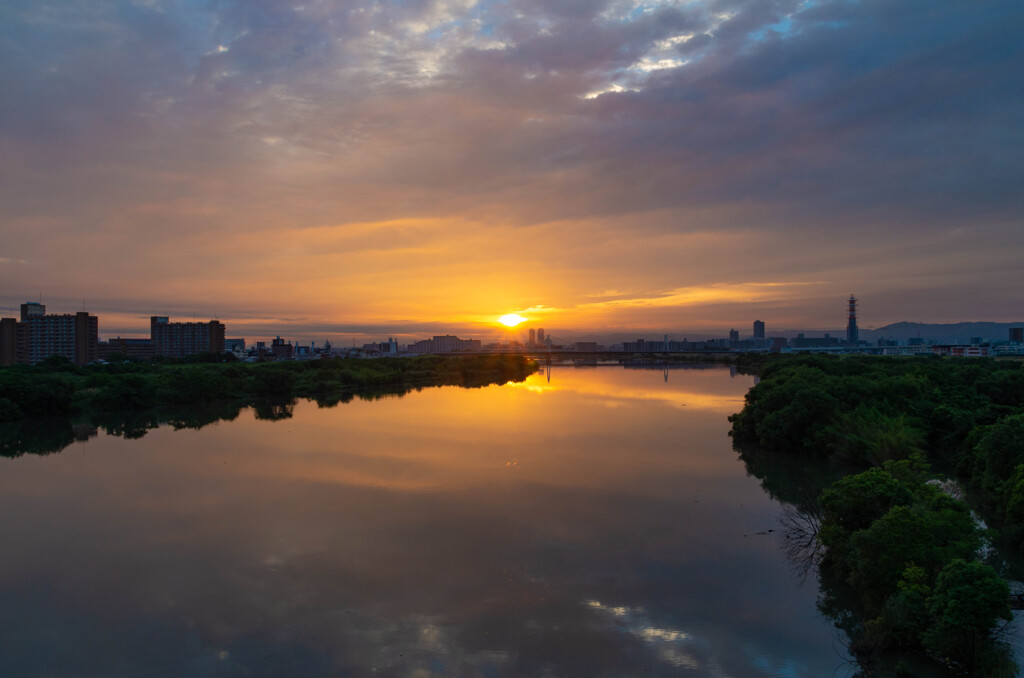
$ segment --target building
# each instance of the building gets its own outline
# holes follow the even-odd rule
[[[149,339],[125,338],[118,337],[98,344],[98,357],[107,360],[115,356],[122,356],[127,359],[148,360],[154,357],[153,342]]]
[[[294,348],[291,342],[285,342],[279,335],[271,342],[271,353],[276,360],[286,360],[294,358]]]
[[[180,358],[196,354],[210,352],[222,353],[225,348],[225,326],[218,321],[173,323],[165,316],[151,316],[151,339],[154,349],[154,355],[159,357]]]
[[[756,341],[756,339],[765,339],[765,322],[756,319],[753,323],[753,337]]]
[[[0,365],[5,366],[12,365],[17,362],[18,326],[19,324],[16,318],[2,318],[0,321]]]
[[[705,350],[709,349],[708,342],[690,342],[685,339],[681,341],[673,340],[668,340],[667,335],[663,340],[655,341],[647,341],[641,338],[633,342],[623,342],[622,351],[632,353],[684,352],[688,351]]]
[[[822,348],[839,347],[841,343],[840,339],[831,337],[830,333],[825,333],[823,337],[805,337],[804,333],[800,333],[788,344],[795,349]]]
[[[536,330],[532,328],[528,330],[529,332],[528,346],[532,347],[536,345]]]
[[[230,353],[240,360],[246,357],[246,344],[244,338],[225,338],[224,353]]]
[[[41,362],[52,356],[61,356],[79,365],[83,365],[97,360],[98,324],[97,316],[90,316],[86,311],[73,314],[29,315],[27,322],[21,323],[27,330],[27,363],[34,364]]]
[[[991,345],[933,345],[931,348],[934,355],[954,357],[988,357],[994,355]]]
[[[654,346],[641,338],[633,342],[623,342],[623,346],[622,350],[625,352],[634,353],[650,352],[656,350],[650,347]]]
[[[224,341],[224,348],[225,352],[240,353],[244,353],[246,350],[245,338],[226,338]]]
[[[45,307],[43,304],[35,302],[27,302],[20,305],[20,321],[24,323],[28,321],[31,318],[38,318],[45,315]]]
[[[396,338],[389,337],[386,342],[377,342],[364,344],[361,349],[364,355],[370,355],[395,356],[399,355],[399,347]]]
[[[883,347],[882,351],[882,355],[911,356],[926,355],[932,353],[931,348],[922,344],[915,345]]]
[[[848,319],[847,334],[846,338],[847,344],[856,345],[859,341],[859,333],[856,316],[857,300],[853,294],[851,294],[848,301]]]
[[[444,335],[442,336],[435,336],[429,340],[422,340],[409,345],[406,350],[410,353],[442,353],[459,352],[480,351],[482,346],[481,341],[472,339],[464,340],[452,335]]]
[[[545,330],[542,328],[538,328],[536,337],[538,345],[545,345]]]
[[[1015,327],[1013,328],[1009,328],[1009,342],[1014,343],[1024,343],[1024,328],[1020,327]]]
[[[729,334],[729,340],[730,344],[739,341],[739,331],[735,329],[730,329]]]
[[[35,302],[27,302],[21,305],[20,321],[13,318],[0,319],[0,365],[23,364],[36,364],[52,356],[61,356],[76,364],[82,365],[95,361],[98,356],[98,318],[84,311],[73,314],[45,314],[45,305]]]

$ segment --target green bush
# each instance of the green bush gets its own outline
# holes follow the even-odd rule
[[[999,621],[1012,620],[1009,604],[1009,587],[989,565],[957,559],[948,563],[938,575],[932,596],[928,600],[928,610],[933,622],[921,635],[925,648],[948,663],[957,666],[970,675],[992,674],[992,670],[1000,665],[991,661],[999,655],[991,650],[991,635]]]

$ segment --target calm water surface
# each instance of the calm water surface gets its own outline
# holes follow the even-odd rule
[[[841,640],[814,608],[817,590],[813,576],[804,584],[782,550],[777,503],[768,498],[731,449],[726,416],[738,410],[753,379],[722,368],[661,371],[555,368],[521,383],[475,389],[434,388],[374,401],[356,401],[327,410],[301,401],[288,421],[261,421],[246,409],[237,420],[190,431],[160,427],[138,441],[100,435],[53,455],[0,460],[0,676],[652,676],[817,677],[852,674]]]

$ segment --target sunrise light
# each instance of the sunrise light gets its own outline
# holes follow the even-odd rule
[[[515,313],[512,313],[501,316],[498,320],[500,323],[508,327],[514,327],[528,319]]]

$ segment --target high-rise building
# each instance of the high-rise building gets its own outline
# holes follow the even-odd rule
[[[220,353],[224,351],[225,341],[225,326],[217,321],[185,323],[170,323],[167,316],[151,316],[151,338],[155,355],[161,357],[182,358],[189,355],[208,352]]]
[[[545,342],[545,330],[542,328],[537,328],[537,343],[543,345]]]
[[[43,304],[35,302],[27,302],[20,305],[20,322],[26,322],[31,318],[45,316],[45,307]]]
[[[536,330],[532,328],[529,329],[529,333],[528,346],[534,346],[536,343]]]
[[[848,301],[848,315],[847,340],[847,344],[857,344],[859,340],[859,334],[856,315],[857,301],[853,294],[851,294]]]
[[[2,318],[0,321],[0,365],[5,366],[14,365],[17,361],[18,353],[17,349],[18,329],[19,322],[14,318]]]
[[[0,319],[0,364],[33,364],[41,362],[52,356],[61,356],[81,366],[94,361],[98,358],[98,318],[83,311],[74,314],[46,315],[44,305],[34,302],[27,302],[21,305],[20,322],[13,318]]]
[[[739,331],[735,329],[731,329],[729,332],[729,342],[735,342],[739,341]]]
[[[753,323],[753,339],[765,339],[765,322],[756,319]]]
[[[1024,343],[1024,327],[1017,327],[1013,328],[1009,328],[1009,341],[1012,343]]]

